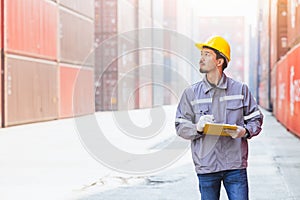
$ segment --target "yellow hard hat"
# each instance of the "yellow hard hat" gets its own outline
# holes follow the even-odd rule
[[[201,49],[200,50],[205,46],[218,50],[222,55],[226,57],[227,61],[229,62],[231,58],[230,57],[230,46],[226,40],[220,36],[212,36],[204,43],[197,43],[195,44],[197,48]]]

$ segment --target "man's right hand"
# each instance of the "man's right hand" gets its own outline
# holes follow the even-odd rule
[[[197,131],[202,132],[203,132],[204,127],[206,123],[212,123],[214,122],[214,118],[213,115],[205,115],[201,116],[197,124]]]

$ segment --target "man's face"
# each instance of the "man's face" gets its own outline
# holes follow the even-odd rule
[[[216,53],[212,50],[207,48],[203,48],[201,51],[201,55],[199,63],[200,68],[200,72],[203,73],[207,73],[212,71],[217,70],[217,64]]]

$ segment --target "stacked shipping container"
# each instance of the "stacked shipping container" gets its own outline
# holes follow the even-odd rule
[[[105,110],[117,110],[117,100],[118,96],[117,94],[118,68],[116,59],[118,52],[118,41],[116,36],[118,28],[117,20],[118,12],[118,0],[95,0],[95,41],[96,45],[95,54],[95,99],[96,111]]]
[[[93,87],[94,71],[94,16],[94,0],[61,0],[58,6],[59,18],[59,37],[58,41],[59,45],[59,55],[58,59],[59,73],[60,102],[59,109],[59,117],[61,118],[85,114],[94,112],[94,91]],[[81,91],[85,91],[83,95]]]
[[[53,119],[57,118],[58,114],[58,87],[57,74],[58,70],[57,61],[57,28],[57,7],[55,3],[50,1],[43,1],[23,0],[19,1],[13,0],[3,2],[3,10],[4,30],[3,34],[4,42],[4,59],[3,63],[4,79],[4,94],[3,117],[2,125],[6,126],[37,121]]]
[[[148,48],[146,50],[144,47],[152,43],[152,34],[150,33],[145,35],[145,29],[153,26],[152,5],[152,0],[145,0],[139,1],[138,24],[138,29],[144,31],[139,32],[139,55],[138,59],[139,63],[139,69],[138,73],[139,79],[139,103],[138,108],[150,108],[153,104],[153,85],[152,80],[153,76],[152,72],[153,54],[153,50]]]
[[[2,126],[6,126],[76,116],[94,112],[95,101],[97,110],[109,110],[143,108],[165,104],[176,103],[181,87],[172,71],[178,69],[178,59],[166,51],[150,49],[153,42],[167,49],[173,48],[173,43],[163,31],[154,38],[152,32],[144,37],[144,32],[135,30],[152,27],[167,28],[166,31],[178,31],[178,27],[192,27],[191,15],[185,13],[191,9],[191,5],[181,4],[187,11],[179,12],[178,1],[126,0],[122,1],[114,0],[88,0],[2,0],[0,10],[2,14],[1,47],[3,51],[2,69],[4,73],[2,79],[2,116],[1,120]],[[193,68],[183,70],[188,79],[192,74]],[[140,50],[139,47],[144,48],[144,41],[148,44],[146,49]],[[126,36],[127,31],[137,35]],[[185,35],[192,35],[190,31],[185,31]],[[99,48],[94,50],[94,42]],[[138,50],[130,52],[133,48]],[[176,96],[172,90],[176,90]],[[96,90],[94,95],[94,85]]]
[[[270,96],[266,100],[263,95],[258,98],[260,98],[259,102],[266,108],[273,108],[273,112],[276,117],[287,129],[300,136],[300,127],[297,125],[300,119],[300,66],[299,58],[300,54],[300,8],[299,1],[293,0],[270,0],[269,5],[267,6],[260,7],[260,13],[271,13],[269,20],[264,24],[262,24],[262,29],[259,31],[263,32],[263,29],[270,30],[270,42],[268,46],[268,41],[260,41],[260,57],[265,56],[269,58],[270,62],[267,69],[269,72],[269,80],[271,76],[271,82],[266,83],[264,82],[260,82],[260,89],[268,92],[272,91]],[[270,49],[267,54],[263,53],[266,48]],[[265,103],[271,101],[270,107]],[[261,48],[266,47],[265,49]]]
[[[259,5],[261,9],[259,13],[259,18],[258,16],[259,24],[259,34],[258,34],[260,46],[259,49],[259,57],[258,61],[259,69],[258,71],[259,75],[259,89],[258,94],[259,100],[259,104],[263,107],[268,110],[271,109],[270,104],[270,92],[269,88],[270,84],[270,55],[269,57],[270,49],[270,39],[269,41],[270,35],[269,19],[270,17],[270,4],[271,0],[267,0],[263,1],[259,1]]]
[[[279,121],[283,123],[288,129],[300,136],[300,129],[298,125],[300,118],[300,72],[299,68],[300,62],[299,63],[300,50],[300,46],[299,44],[293,48],[288,53],[279,63],[278,61],[277,70],[277,95],[278,97],[276,103],[277,108],[275,114]],[[284,110],[284,115],[281,111]],[[285,99],[282,98],[285,97]]]
[[[281,123],[287,127],[287,129],[300,136],[300,128],[298,124],[300,119],[300,70],[299,68],[300,64],[299,60],[300,52],[300,46],[299,44],[291,50],[277,63],[277,70],[276,74],[277,82],[276,93],[277,97],[276,102],[276,109],[274,113],[276,117]]]
[[[3,0],[1,3],[2,23],[4,28],[1,33],[3,40],[2,46],[4,58],[1,63],[3,72],[2,101],[2,126],[7,126],[19,124],[60,118],[90,113],[94,112],[94,102],[93,91],[93,87],[90,87],[93,82],[93,59],[85,60],[93,45],[93,33],[94,29],[93,14],[93,1],[91,0],[87,3],[83,0],[79,1],[61,1],[57,3],[53,1],[45,0]],[[83,96],[75,95],[70,90],[75,92],[84,88],[89,93],[88,98],[84,95]],[[85,77],[85,81],[83,81],[79,84],[75,84],[81,75]],[[72,71],[77,70],[76,76],[68,71]],[[88,73],[77,73],[80,71],[88,71]],[[89,69],[82,68],[82,66],[89,66]]]
[[[186,20],[188,15],[184,12],[177,14],[177,1],[130,0],[119,1],[115,0],[95,0],[95,22],[96,26],[95,33],[95,40],[97,44],[95,62],[96,110],[122,110],[151,107],[154,105],[159,105],[176,103],[178,96],[174,95],[174,91],[171,91],[170,87],[176,88],[176,77],[172,77],[171,69],[176,70],[177,60],[173,58],[171,54],[164,50],[172,48],[172,42],[168,36],[168,32],[171,30],[177,31],[179,26],[177,19],[180,18],[182,23],[188,23],[192,24],[192,20]],[[152,44],[157,44],[162,49],[152,49]],[[154,30],[156,28],[165,28],[166,32]],[[183,7],[191,9],[186,3]],[[192,71],[191,67],[186,71]]]
[[[287,22],[288,34],[288,46],[291,47],[295,46],[296,45],[300,42],[300,2],[297,0],[288,0],[287,15],[288,24]]]

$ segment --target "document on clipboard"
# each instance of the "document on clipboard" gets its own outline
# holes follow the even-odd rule
[[[237,126],[236,125],[224,124],[208,123],[206,123],[203,130],[203,133],[209,135],[214,135],[227,136],[231,136],[223,131],[225,130],[223,129],[227,129],[236,130],[237,128]]]

